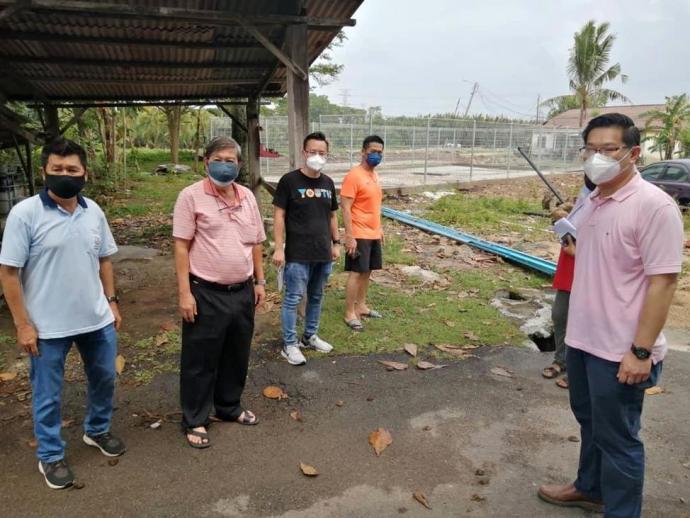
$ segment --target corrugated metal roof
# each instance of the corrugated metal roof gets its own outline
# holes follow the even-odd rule
[[[241,26],[221,17],[240,15],[248,18],[279,48],[283,46],[287,24],[277,24],[274,16],[307,16],[311,19],[348,20],[364,0],[108,0],[97,7],[120,6],[128,11],[113,14],[90,10],[64,11],[78,2],[68,2],[54,9],[38,0],[32,7],[0,20],[0,90],[11,100],[55,101],[160,99],[165,100],[231,98],[252,95],[266,82],[265,95],[284,95],[286,88],[285,66]],[[309,26],[307,46],[309,61],[313,62],[337,34],[338,26],[321,27]],[[176,17],[154,16],[147,10],[138,18],[129,9],[165,8]],[[180,10],[192,10],[189,19],[180,16]],[[13,4],[8,0],[0,0],[0,8]]]

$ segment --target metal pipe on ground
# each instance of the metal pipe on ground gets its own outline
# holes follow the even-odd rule
[[[382,212],[383,216],[420,229],[429,232],[437,234],[474,247],[486,252],[500,256],[510,261],[550,276],[555,274],[556,266],[554,262],[539,258],[514,249],[493,243],[463,232],[426,220],[383,206]]]

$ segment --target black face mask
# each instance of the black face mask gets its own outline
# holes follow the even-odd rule
[[[77,176],[45,174],[45,186],[55,195],[64,199],[69,199],[74,197],[84,188],[85,182],[85,175]]]

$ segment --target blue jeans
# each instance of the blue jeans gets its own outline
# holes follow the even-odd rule
[[[333,267],[333,262],[321,262],[311,263],[289,262],[285,265],[284,274],[284,282],[285,292],[281,312],[281,316],[283,340],[285,345],[297,345],[298,341],[296,328],[297,324],[297,307],[306,292],[307,302],[305,316],[305,325],[304,336],[309,337],[318,333],[324,289]]]
[[[31,374],[34,433],[38,443],[37,456],[43,462],[49,463],[64,459],[65,442],[61,438],[61,397],[63,385],[65,360],[73,342],[77,345],[88,381],[88,398],[87,413],[84,423],[84,431],[91,436],[98,435],[109,431],[113,409],[113,400],[115,381],[115,360],[117,352],[117,336],[112,323],[99,330],[69,337],[53,339],[39,339],[38,344],[39,356],[31,357]]]
[[[662,363],[653,366],[649,380],[637,385],[620,384],[616,377],[620,364],[602,359],[580,350],[568,347],[566,356],[571,408],[581,428],[581,447],[578,474],[575,485],[578,490],[592,499],[603,500],[606,518],[635,518],[641,515],[645,460],[643,444],[639,437],[640,424],[645,389],[657,384],[662,368]]]

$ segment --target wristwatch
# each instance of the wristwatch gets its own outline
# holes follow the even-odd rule
[[[114,296],[107,297],[107,302],[109,303],[113,303],[119,304],[119,297],[116,295],[112,295]]]
[[[256,279],[254,282],[255,285],[258,285],[263,286],[267,284],[266,280],[264,279]]]
[[[339,239],[334,239],[336,240],[332,240],[332,244],[336,245],[340,245],[341,244],[341,240]]]
[[[639,347],[632,343],[631,350],[637,359],[642,360],[646,360],[650,358],[652,353],[651,352],[651,351],[645,348]]]

